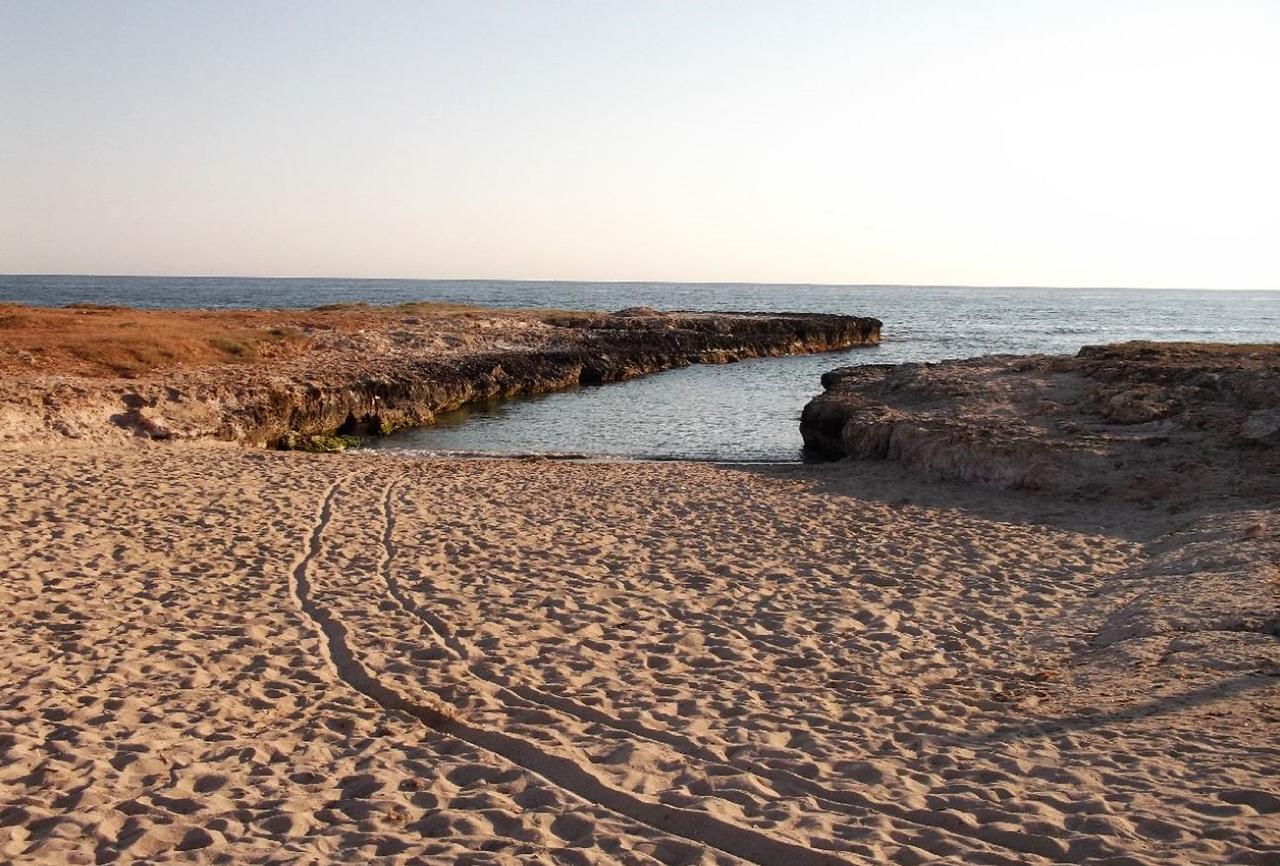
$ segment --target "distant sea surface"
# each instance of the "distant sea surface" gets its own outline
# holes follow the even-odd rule
[[[994,353],[1073,353],[1084,345],[1136,339],[1242,342],[1280,342],[1280,292],[809,285],[135,277],[0,275],[0,300],[55,306],[83,302],[141,307],[241,308],[311,307],[348,301],[387,304],[424,300],[512,307],[608,310],[643,305],[665,310],[822,312],[873,316],[884,321],[882,346],[847,352],[686,368],[627,382],[466,409],[441,418],[436,427],[400,432],[378,443],[378,447],[444,453],[547,453],[601,456],[771,462],[800,460],[799,413],[805,402],[821,390],[820,375],[827,370],[848,364],[938,360]]]

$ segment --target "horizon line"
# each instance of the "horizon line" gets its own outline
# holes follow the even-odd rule
[[[383,277],[218,274],[67,273],[42,272],[38,273],[0,273],[0,278],[89,277],[152,279],[230,279],[291,281],[314,280],[389,282],[507,283],[642,285],[683,285],[716,287],[739,286],[762,286],[826,288],[951,288],[996,290],[1035,289],[1069,291],[1156,291],[1277,292],[1280,288],[1217,288],[1189,286],[1077,285],[1061,285],[994,283],[990,284],[861,282],[852,283],[799,281],[777,282],[713,280],[619,279],[579,279],[455,277]]]

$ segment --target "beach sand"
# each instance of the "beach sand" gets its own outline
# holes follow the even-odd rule
[[[303,455],[203,445],[141,444],[135,447],[0,452],[0,824],[0,861],[45,864],[153,861],[206,863],[711,864],[961,863],[1280,864],[1280,651],[1273,514],[1245,504],[1201,514],[921,483],[890,466],[734,467],[693,464],[435,461],[384,454]]]

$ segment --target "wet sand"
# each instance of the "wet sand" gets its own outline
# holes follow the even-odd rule
[[[1246,503],[1201,514],[921,483],[886,465],[752,468],[695,464],[436,461],[374,454],[288,455],[206,444],[0,452],[0,682],[0,860],[29,863],[323,863],[596,864],[1073,863],[1280,863],[1280,642],[1275,635],[1277,545],[1272,512]]]

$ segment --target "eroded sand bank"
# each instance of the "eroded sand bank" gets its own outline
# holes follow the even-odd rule
[[[1280,691],[1273,513],[1245,503],[1202,515],[921,484],[888,467],[721,468],[692,464],[568,464],[543,461],[443,462],[360,454],[329,456],[252,452],[217,446],[143,444],[109,451],[0,452],[0,682],[0,859],[37,863],[209,862],[654,863],[1275,863],[1280,856]]]

